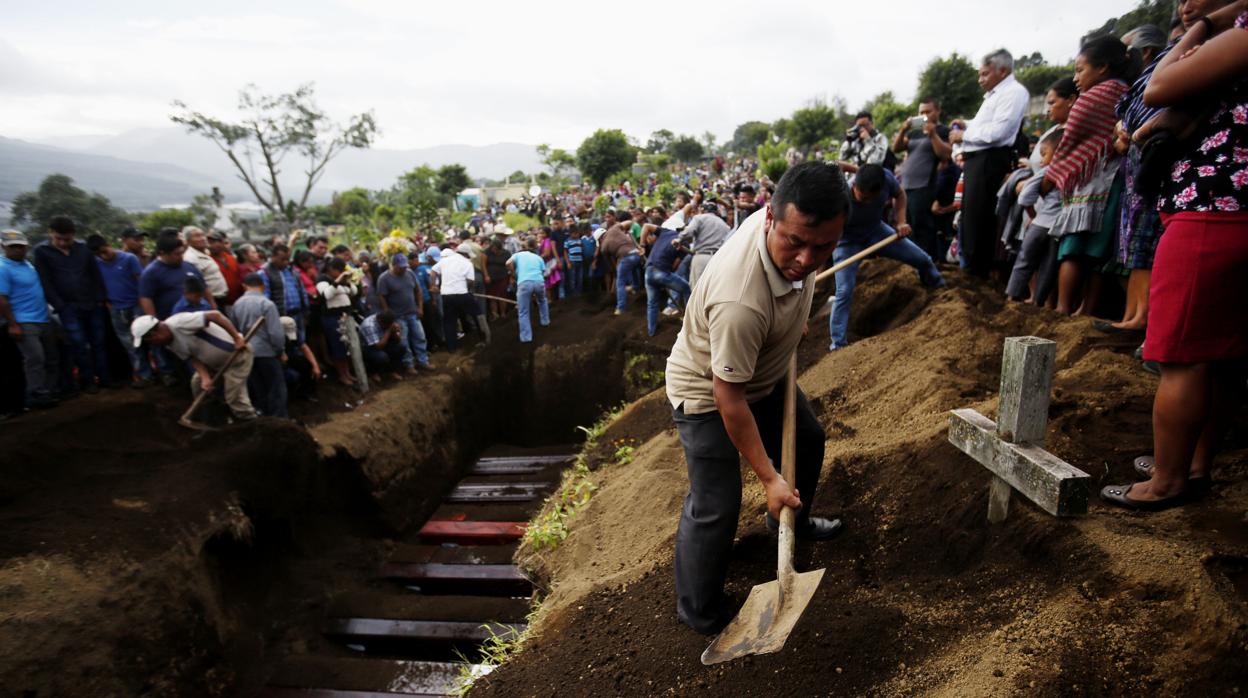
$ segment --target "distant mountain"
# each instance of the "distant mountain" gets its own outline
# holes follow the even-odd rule
[[[67,174],[83,189],[105,195],[117,206],[133,210],[152,209],[164,204],[188,202],[197,194],[210,193],[212,186],[219,186],[230,198],[242,198],[242,192],[227,179],[214,177],[166,162],[146,162],[68,150],[30,143],[0,136],[0,201],[11,201],[19,192],[35,190],[46,175],[57,173]]]
[[[358,186],[373,189],[389,188],[400,174],[424,163],[434,167],[452,163],[464,164],[472,178],[500,179],[518,170],[534,174],[543,168],[532,144],[501,143],[486,146],[444,145],[418,149],[389,149],[347,150],[330,164],[318,187],[320,198],[328,199],[328,193]],[[44,144],[88,153],[132,160],[168,163],[209,176],[219,184],[236,180],[231,164],[211,142],[176,127],[136,129],[92,142],[95,137],[78,137],[43,140]],[[292,190],[298,180],[301,162],[287,160],[283,185]]]

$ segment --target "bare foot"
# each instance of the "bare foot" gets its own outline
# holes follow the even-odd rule
[[[1173,488],[1164,488],[1153,479],[1143,482],[1135,483],[1131,488],[1128,498],[1135,501],[1156,501],[1168,499],[1182,493],[1183,489],[1182,482],[1177,489]]]

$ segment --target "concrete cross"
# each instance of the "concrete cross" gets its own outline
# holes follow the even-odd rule
[[[993,473],[989,494],[988,520],[994,524],[1006,519],[1012,489],[1016,489],[1046,511],[1056,516],[1073,516],[1086,514],[1090,484],[1090,476],[1044,450],[1048,407],[1055,368],[1056,342],[1036,337],[1012,337],[1005,340],[997,424],[971,409],[952,410],[950,417],[949,441]]]

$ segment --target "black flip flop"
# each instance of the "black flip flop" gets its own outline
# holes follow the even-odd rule
[[[1192,477],[1188,479],[1185,491],[1193,496],[1203,496],[1212,490],[1212,479],[1207,476]],[[1146,480],[1151,478],[1152,472],[1155,462],[1152,455],[1145,455],[1136,458],[1133,462],[1134,469],[1139,476]]]
[[[1188,495],[1186,491],[1179,494],[1162,500],[1146,501],[1129,499],[1127,495],[1135,483],[1128,485],[1111,485],[1102,489],[1100,495],[1102,499],[1112,504],[1136,511],[1158,512],[1186,503]]]

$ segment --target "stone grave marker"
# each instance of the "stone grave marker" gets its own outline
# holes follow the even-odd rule
[[[1048,407],[1055,368],[1056,342],[1036,337],[1012,337],[1005,340],[997,423],[970,409],[953,410],[950,415],[949,441],[993,473],[989,493],[988,520],[994,524],[1006,519],[1012,490],[1016,490],[1054,516],[1074,516],[1086,514],[1090,487],[1090,476],[1044,450]]]

